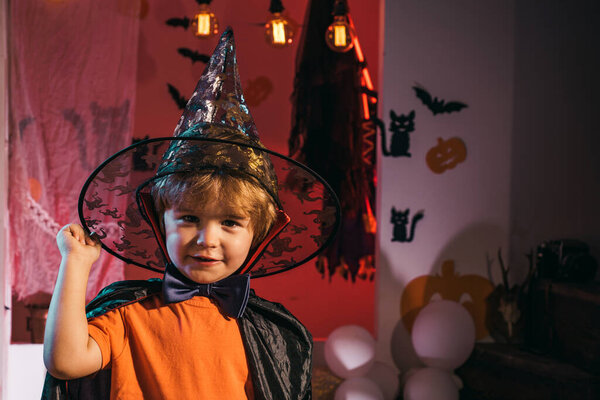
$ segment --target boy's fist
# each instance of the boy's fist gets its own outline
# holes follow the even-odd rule
[[[70,224],[63,227],[57,234],[57,244],[63,258],[78,258],[83,262],[89,263],[91,265],[99,258],[101,247],[99,242],[85,233],[85,232],[81,225],[77,224]]]

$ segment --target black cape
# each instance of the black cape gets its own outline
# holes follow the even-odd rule
[[[245,313],[238,321],[245,349],[254,390],[254,399],[259,400],[282,399],[311,400],[312,337],[309,331],[288,311],[282,305],[264,300],[251,291]],[[88,377],[68,381],[56,379],[47,373],[42,394],[42,400],[110,400],[110,387],[111,371],[106,369]],[[162,280],[158,279],[133,281],[122,281],[114,283],[103,289],[86,307],[87,318],[91,318],[105,313],[117,307],[139,300],[162,290]]]

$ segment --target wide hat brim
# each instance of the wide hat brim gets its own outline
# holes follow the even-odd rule
[[[290,223],[276,236],[269,243],[255,260],[250,273],[253,278],[276,274],[304,264],[315,256],[332,241],[339,226],[340,216],[340,206],[337,196],[323,178],[306,166],[290,158],[257,145],[199,136],[185,137],[166,137],[143,140],[123,149],[106,160],[89,176],[81,191],[78,207],[80,220],[87,231],[95,233],[106,251],[129,264],[162,273],[165,268],[165,258],[153,232],[150,220],[140,211],[139,198],[141,193],[148,192],[153,182],[166,173],[159,170],[165,152],[171,147],[183,144],[187,147],[199,147],[210,153],[224,145],[237,147],[242,151],[250,151],[262,157],[269,158],[276,176],[276,193],[270,193],[281,208],[290,218]],[[204,168],[236,170],[235,164],[228,163],[224,166],[215,165],[214,160],[203,167],[201,159],[187,168],[178,168],[176,173],[200,170]]]

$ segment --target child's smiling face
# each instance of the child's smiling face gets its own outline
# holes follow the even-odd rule
[[[166,245],[169,256],[176,267],[188,278],[198,283],[211,283],[226,278],[240,268],[245,260],[250,249],[253,237],[253,231],[250,218],[224,206],[220,203],[213,202],[201,207],[185,204],[166,209],[163,216]]]

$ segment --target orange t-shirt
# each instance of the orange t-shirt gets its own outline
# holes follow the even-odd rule
[[[88,327],[90,336],[98,343],[102,354],[102,368],[111,368],[111,399],[158,399],[162,400],[211,399],[247,399],[246,388],[252,388],[242,339],[236,320],[225,318],[207,297],[195,297],[184,302],[165,305],[162,299],[162,294],[158,293],[140,301],[123,306],[89,320]]]

